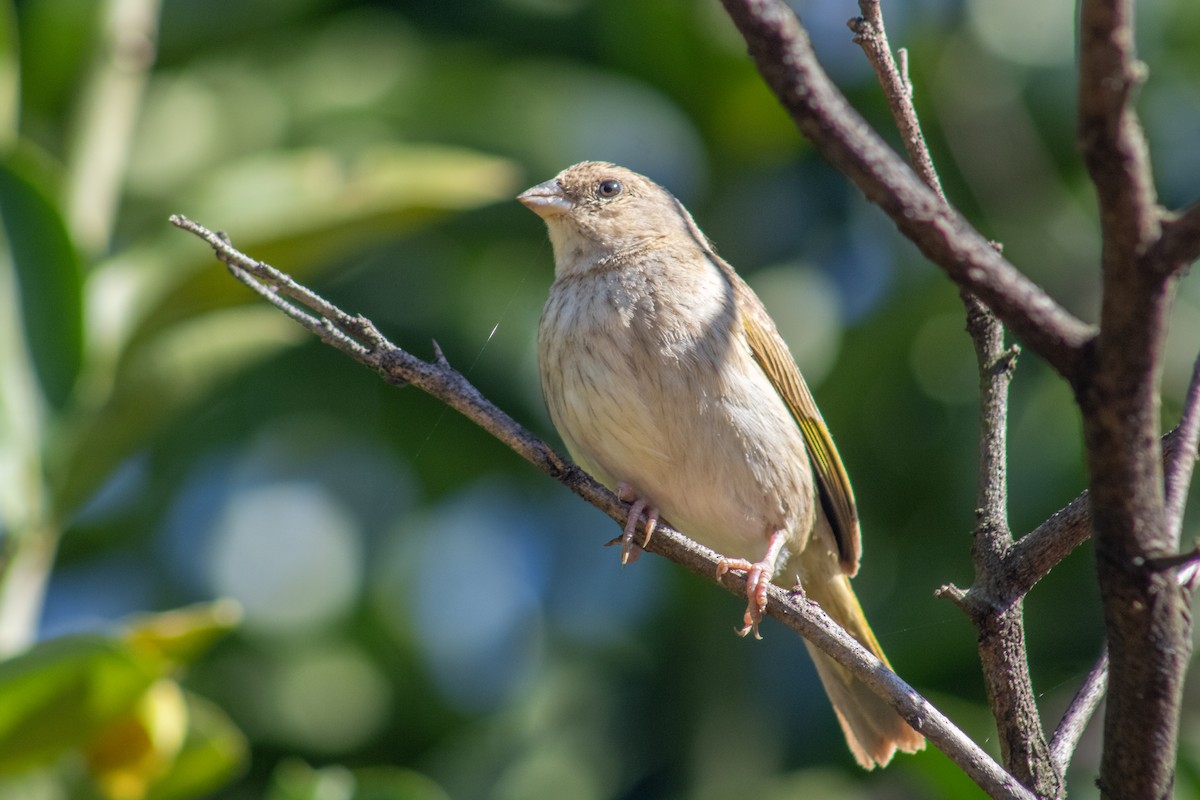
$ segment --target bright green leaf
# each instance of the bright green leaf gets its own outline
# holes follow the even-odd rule
[[[0,228],[0,473],[6,477],[0,483],[0,526],[15,536],[23,536],[42,527],[43,468],[42,463],[44,408],[41,390],[26,346],[20,305],[17,271],[9,250],[3,247],[4,239]]]
[[[150,787],[145,800],[184,800],[208,795],[235,777],[244,767],[248,759],[248,745],[243,734],[219,707],[199,696],[185,692],[189,723],[186,738],[170,769]]]
[[[162,660],[134,652],[116,640],[96,635],[66,637],[41,643],[24,654],[0,663],[0,772],[16,771],[54,758],[66,750],[80,747],[99,730],[130,710],[151,684],[161,676],[165,664]]]
[[[109,800],[143,800],[149,787],[168,772],[182,748],[189,722],[189,716],[182,690],[176,681],[164,678],[154,683],[127,712],[103,728],[87,742],[84,750],[88,772],[92,780]]]

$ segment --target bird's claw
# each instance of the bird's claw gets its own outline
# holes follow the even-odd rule
[[[630,484],[622,482],[618,485],[617,497],[622,501],[631,503],[623,534],[619,539],[622,545],[621,558],[622,565],[634,563],[639,557],[642,551],[649,543],[659,521],[659,512],[657,508],[650,506],[647,500],[638,496]],[[635,534],[639,520],[644,511],[647,518],[644,530],[644,537],[640,543],[635,542]]]
[[[722,558],[717,562],[716,575],[718,579],[731,569],[743,570],[747,572],[746,593],[748,603],[744,618],[744,626],[734,631],[743,638],[751,634],[759,641],[763,638],[757,628],[762,621],[767,603],[767,593],[773,565],[766,562],[751,562],[745,559]]]

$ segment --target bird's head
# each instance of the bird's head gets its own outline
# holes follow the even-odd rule
[[[604,162],[584,162],[569,167],[550,180],[526,190],[517,199],[545,220],[554,250],[558,275],[585,270],[619,256],[652,247],[657,243],[683,234],[707,246],[687,211],[667,190],[645,177],[628,169]]]

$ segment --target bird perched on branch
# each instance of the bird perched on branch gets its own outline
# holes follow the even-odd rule
[[[748,607],[739,634],[758,636],[770,582],[799,576],[803,590],[864,646],[887,663],[847,579],[858,571],[860,534],[852,490],[833,441],[792,356],[758,297],[715,251],[682,204],[665,189],[641,175],[611,164],[585,161],[526,191],[517,199],[545,220],[554,252],[555,276],[539,327],[538,348],[542,389],[552,420],[577,464],[631,505],[622,541],[622,563],[634,561],[660,519],[724,555],[717,571],[746,570]],[[866,769],[887,763],[895,753],[922,750],[925,740],[886,703],[829,656],[808,646],[856,761]]]

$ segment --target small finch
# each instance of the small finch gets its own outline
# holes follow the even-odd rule
[[[770,581],[787,584],[798,574],[804,591],[864,646],[887,664],[849,583],[861,556],[860,532],[851,486],[831,437],[792,356],[758,297],[715,251],[682,204],[661,186],[636,173],[608,163],[584,162],[521,194],[518,199],[546,222],[555,258],[555,276],[537,334],[542,391],[552,420],[575,462],[631,505],[622,541],[622,562],[634,561],[660,519],[724,555],[717,572],[746,570],[748,604],[740,634],[758,634]],[[856,761],[867,770],[888,763],[896,751],[917,752],[926,741],[887,704],[830,657],[808,647]],[[643,512],[647,520],[644,531],[636,530]]]

